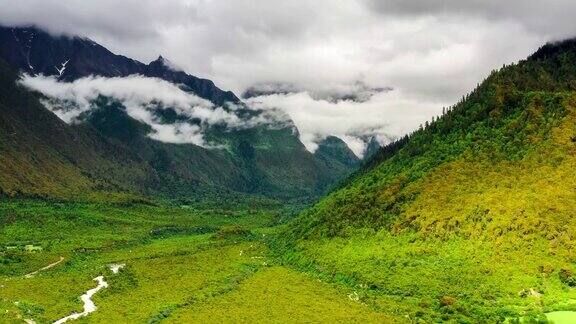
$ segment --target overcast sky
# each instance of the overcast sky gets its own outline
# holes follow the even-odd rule
[[[287,1],[245,0],[0,0],[0,24],[36,24],[53,32],[86,35],[117,53],[148,62],[161,54],[191,74],[211,79],[220,87],[240,94],[249,86],[275,83],[295,85],[301,93],[267,96],[253,99],[258,106],[272,104],[282,108],[292,116],[301,132],[312,138],[334,134],[343,137],[356,134],[361,129],[379,129],[380,135],[398,136],[436,114],[468,92],[492,70],[524,58],[545,42],[576,36],[576,0],[566,0],[293,0]],[[327,100],[315,94],[353,90],[358,83],[370,88],[393,88],[361,102],[341,102]],[[355,151],[361,154],[361,147],[356,144]],[[312,149],[314,143],[304,143]]]

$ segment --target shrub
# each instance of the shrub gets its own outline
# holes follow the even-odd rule
[[[235,225],[233,226],[226,226],[221,228],[215,233],[213,237],[217,239],[225,239],[233,237],[249,237],[251,234],[251,232],[239,226]]]
[[[441,307],[445,307],[450,306],[456,303],[456,298],[451,296],[442,296],[440,299],[440,305]]]
[[[561,282],[571,287],[576,287],[576,278],[573,273],[574,272],[569,269],[561,269],[559,273],[559,278]]]

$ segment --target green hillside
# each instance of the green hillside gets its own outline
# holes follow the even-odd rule
[[[0,194],[10,197],[37,197],[89,199],[97,198],[108,199],[127,197],[138,188],[149,184],[155,181],[152,171],[141,158],[100,135],[93,128],[77,125],[71,126],[64,123],[40,104],[37,95],[17,86],[15,82],[17,77],[14,71],[0,61]]]
[[[485,320],[496,321],[522,316],[537,316],[547,311],[562,309],[576,310],[576,293],[570,288],[576,285],[574,250],[576,228],[576,99],[576,40],[547,45],[526,60],[494,72],[470,94],[439,118],[403,139],[383,149],[355,176],[301,215],[287,231],[291,239],[284,245],[286,262],[323,274],[335,280],[359,287],[367,303],[394,313],[424,320],[449,319],[467,321]]]
[[[307,151],[291,128],[272,129],[263,126],[231,131],[214,129],[209,134],[222,148],[208,149],[192,144],[174,144],[157,141],[148,137],[149,126],[129,117],[122,104],[110,98],[100,97],[92,103],[97,108],[86,115],[82,123],[66,124],[40,104],[43,95],[29,90],[17,84],[18,77],[15,70],[0,61],[0,194],[10,197],[32,197],[80,200],[132,199],[135,195],[197,203],[258,203],[276,200],[296,202],[310,201],[320,196],[330,186],[350,173],[357,165],[357,160],[349,161],[350,150],[344,145],[332,149],[333,155],[315,155]]]

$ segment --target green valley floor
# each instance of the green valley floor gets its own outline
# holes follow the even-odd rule
[[[104,323],[213,322],[394,322],[394,318],[378,312],[358,300],[351,289],[330,283],[280,264],[270,254],[265,241],[272,231],[268,226],[275,223],[279,214],[272,212],[248,211],[228,212],[177,207],[132,206],[126,207],[91,204],[71,204],[22,201],[2,203],[1,208],[0,253],[0,323],[50,323],[83,310],[82,295],[99,284],[93,279],[101,276],[107,287],[103,287],[91,296],[97,310],[70,322]]]
[[[464,322],[546,322],[545,312],[550,312],[548,319],[558,323],[571,323],[574,319],[576,292],[556,274],[564,264],[537,247],[531,255],[508,253],[515,248],[502,243],[499,250],[484,243],[456,239],[440,242],[421,242],[417,237],[392,235],[384,233],[355,233],[346,238],[300,241],[292,245],[284,245],[286,225],[279,225],[286,216],[279,210],[239,210],[235,211],[198,209],[188,206],[119,205],[67,203],[13,200],[0,202],[0,323],[51,323],[84,310],[85,293],[98,287],[89,300],[97,307],[84,316],[68,322],[91,323],[224,323],[228,322],[263,323],[357,323]]]

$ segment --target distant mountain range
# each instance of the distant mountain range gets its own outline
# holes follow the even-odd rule
[[[242,98],[247,99],[261,96],[278,95],[288,95],[298,93],[305,92],[316,100],[323,100],[334,103],[342,101],[365,102],[369,100],[375,95],[379,93],[388,92],[394,89],[390,87],[372,87],[361,81],[357,81],[341,88],[332,88],[328,87],[322,90],[315,90],[303,88],[293,84],[278,82],[257,84],[250,87],[243,92]]]
[[[24,28],[0,27],[0,148],[0,189],[3,195],[66,198],[78,197],[80,191],[86,197],[114,194],[154,195],[172,199],[205,200],[259,197],[278,199],[314,199],[357,167],[360,161],[341,140],[335,137],[327,138],[315,153],[308,152],[298,138],[297,130],[289,120],[281,126],[271,127],[259,124],[238,128],[230,128],[220,125],[211,125],[205,129],[205,136],[218,145],[209,149],[189,143],[167,143],[150,138],[151,128],[145,123],[132,117],[123,102],[112,97],[101,96],[91,102],[91,109],[73,123],[64,123],[45,107],[47,96],[19,85],[20,74],[51,76],[61,82],[72,82],[88,77],[122,78],[136,75],[164,80],[184,91],[209,101],[215,107],[219,107],[242,118],[257,116],[260,112],[249,110],[234,93],[219,89],[212,81],[192,76],[174,67],[162,56],[148,65],[114,53],[86,38],[70,36],[55,36],[34,27]],[[150,113],[163,125],[187,124],[191,127],[201,122],[165,105],[160,105]],[[55,101],[66,110],[66,101]]]

